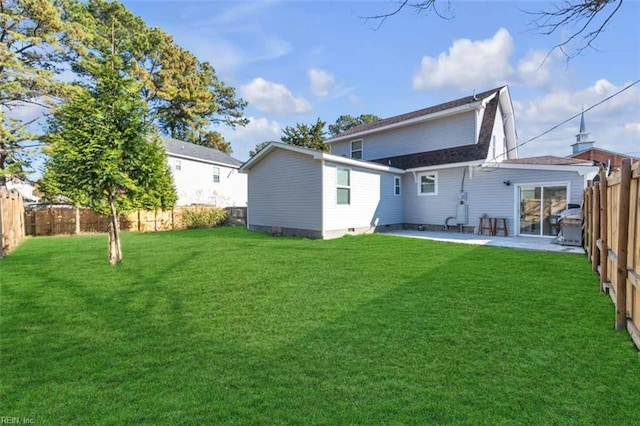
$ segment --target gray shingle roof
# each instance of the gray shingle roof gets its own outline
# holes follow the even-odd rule
[[[372,130],[378,128],[408,120],[461,106],[482,100],[499,91],[506,86],[502,86],[497,88],[476,94],[440,104],[403,114],[383,119],[374,122],[362,124],[351,128],[333,137],[326,139],[325,142],[331,142],[335,139],[364,131]]]
[[[218,150],[163,136],[162,139],[168,154],[172,154],[190,157],[207,161],[239,167],[242,163],[241,161],[237,160],[226,154]]]
[[[475,161],[483,161],[487,159],[491,138],[499,101],[499,97],[497,96],[487,103],[483,117],[478,140],[478,143],[474,144],[436,150],[385,158],[377,159],[372,161],[382,164],[398,168],[405,169]],[[486,97],[492,93],[486,92],[476,96],[480,99]],[[500,88],[494,90],[496,93]]]
[[[523,164],[546,165],[580,165],[589,164],[592,162],[588,160],[577,159],[564,157],[550,156],[548,155],[546,156],[528,157],[516,159],[510,159],[504,160],[504,163],[517,164]]]

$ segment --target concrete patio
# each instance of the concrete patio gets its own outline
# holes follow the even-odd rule
[[[585,250],[581,247],[552,244],[552,238],[540,237],[507,237],[480,235],[466,233],[450,232],[440,232],[409,230],[398,230],[394,231],[384,232],[382,234],[405,237],[466,244],[513,248],[529,250],[567,253],[578,254],[585,254]]]

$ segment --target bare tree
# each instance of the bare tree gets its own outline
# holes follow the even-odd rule
[[[553,3],[553,8],[537,12],[525,12],[533,16],[531,25],[542,34],[549,35],[564,28],[571,28],[570,35],[563,41],[557,44],[550,50],[549,54],[558,48],[569,60],[581,54],[586,48],[594,48],[593,43],[596,39],[605,29],[613,17],[620,10],[624,0],[567,0],[558,3]],[[578,46],[570,47],[574,41],[578,42]]]
[[[413,10],[417,13],[425,13],[432,12],[442,19],[449,20],[453,18],[453,16],[449,0],[446,0],[446,6],[443,11],[437,7],[440,3],[445,3],[445,0],[440,0],[437,5],[435,0],[422,0],[416,1],[400,0],[397,7],[393,10],[387,13],[383,13],[375,15],[363,16],[360,17],[366,21],[378,21],[378,24],[375,29],[379,29],[387,19],[399,13],[404,9],[409,8]]]
[[[624,0],[565,0],[558,2],[553,2],[549,8],[538,11],[522,11],[532,16],[530,24],[534,29],[545,35],[549,35],[565,28],[570,30],[569,35],[565,40],[550,49],[549,54],[558,49],[569,59],[579,55],[587,48],[594,48],[593,43],[620,9]],[[363,19],[378,21],[379,23],[376,29],[380,28],[386,19],[399,13],[404,9],[411,9],[418,13],[432,12],[441,18],[449,20],[453,18],[450,0],[399,0],[396,8],[387,13],[362,17]],[[579,42],[575,47],[574,42]],[[438,7],[443,4],[443,8]]]

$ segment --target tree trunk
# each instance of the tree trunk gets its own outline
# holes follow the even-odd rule
[[[111,195],[109,200],[110,204],[111,211],[109,227],[109,264],[122,263],[123,259],[119,235],[120,232],[117,212],[115,204],[115,196]]]

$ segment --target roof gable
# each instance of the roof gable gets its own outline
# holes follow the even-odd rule
[[[403,169],[408,169],[458,163],[464,163],[476,161],[485,161],[488,155],[494,123],[498,108],[499,99],[496,95],[486,106],[478,138],[478,143],[474,144],[441,149],[378,159],[371,161]]]
[[[471,104],[481,101],[495,94],[506,86],[493,89],[473,95],[410,112],[372,122],[359,125],[351,128],[339,134],[325,140],[327,144],[341,139],[347,136],[353,136],[365,132],[369,132],[381,128],[396,124],[400,125],[402,123],[441,112]]]
[[[241,161],[237,160],[226,154],[218,150],[211,148],[163,136],[162,140],[168,154],[177,156],[188,157],[195,160],[199,160],[227,165],[234,167],[239,167],[242,163]]]

